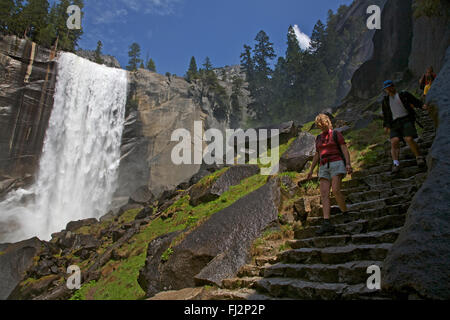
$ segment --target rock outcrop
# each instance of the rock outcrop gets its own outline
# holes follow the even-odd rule
[[[279,183],[278,179],[272,179],[267,184],[237,201],[230,206],[212,215],[208,220],[192,231],[188,233],[180,243],[172,248],[172,253],[166,261],[161,261],[161,250],[156,250],[152,242],[149,246],[146,261],[144,268],[140,270],[139,283],[146,292],[148,296],[152,296],[161,291],[186,288],[197,285],[212,284],[220,285],[222,280],[235,274],[239,268],[247,262],[251,243],[273,222],[277,220],[279,202],[280,198]],[[171,244],[166,241],[164,247],[169,248]]]
[[[376,31],[373,38],[373,42],[374,48],[372,58],[361,66],[354,74],[351,82],[352,86],[351,90],[349,94],[354,98],[363,99],[368,99],[377,95],[384,80],[392,78],[395,73],[402,73],[408,68],[408,59],[411,53],[411,47],[413,30],[412,13],[412,0],[388,0],[384,6],[381,15],[381,29]]]
[[[117,68],[121,68],[120,64],[116,58],[110,55],[100,55],[101,59],[103,60],[103,64],[109,67]],[[91,50],[79,50],[75,52],[78,56],[79,56],[89,60],[93,62],[96,62],[95,57],[95,51]]]
[[[405,225],[385,261],[382,277],[382,284],[385,289],[399,293],[410,294],[429,299],[450,299],[450,289],[449,285],[450,273],[450,178],[450,138],[448,134],[450,127],[450,47],[446,54],[446,63],[432,87],[428,95],[428,101],[437,105],[439,109],[439,127],[428,158],[429,170],[428,176],[422,187],[415,196],[408,211]]]
[[[56,72],[54,59],[55,53],[28,40],[21,39],[15,36],[0,35],[0,172],[19,177],[29,174],[34,174],[37,167],[49,118],[53,104]]]
[[[182,182],[186,182],[201,169],[199,164],[174,165],[171,159],[172,148],[180,142],[171,140],[171,135],[177,129],[185,129],[190,132],[192,141],[200,137],[194,137],[194,121],[201,121],[203,132],[210,128],[215,128],[224,132],[228,125],[229,115],[217,111],[221,108],[213,95],[199,82],[188,83],[184,78],[173,76],[168,77],[147,70],[140,69],[130,74],[130,88],[122,147],[122,155],[119,179],[120,190],[117,194],[126,195],[134,191],[137,187],[147,185],[151,192],[157,196],[163,191],[173,189]],[[229,97],[231,94],[231,84],[223,81],[219,83],[224,86]]]
[[[225,192],[232,186],[239,184],[243,179],[247,178],[259,173],[260,169],[257,165],[237,165],[231,167],[224,172],[218,179],[210,183],[200,184],[196,185],[191,188],[189,192],[190,198],[190,203],[192,206],[196,206],[203,202],[207,202],[215,199],[219,197]]]
[[[39,239],[33,237],[32,239],[26,240],[13,244],[1,244],[0,247],[0,300],[4,300],[8,298],[17,285],[21,282],[28,268],[32,266],[35,255],[39,253],[41,249],[42,243]]]

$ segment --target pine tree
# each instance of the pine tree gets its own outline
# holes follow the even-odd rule
[[[0,32],[8,33],[11,32],[10,28],[12,20],[12,18],[14,14],[17,9],[16,4],[13,0],[0,0]]]
[[[255,112],[257,119],[266,122],[270,121],[270,107],[273,97],[273,92],[271,87],[270,78],[272,74],[272,70],[269,65],[269,60],[273,60],[276,56],[274,52],[273,45],[269,40],[269,38],[264,31],[260,31],[255,38],[256,43],[253,51],[254,55],[253,59],[255,67],[254,75],[250,81],[254,83],[250,87],[250,91],[254,101],[248,107]]]
[[[242,87],[244,82],[243,79],[235,75],[232,79],[232,86],[231,103],[230,124],[231,128],[238,128],[239,126],[239,121],[241,117],[242,109],[242,108],[239,102],[239,98],[241,97],[242,93]]]
[[[205,61],[203,65],[205,69],[206,72],[207,70],[207,72],[212,70],[212,66],[211,61],[209,57],[207,57],[206,56]]]
[[[254,56],[255,68],[256,72],[260,74],[260,76],[269,76],[272,70],[270,69],[268,60],[273,60],[276,56],[273,47],[273,43],[270,42],[267,34],[262,30],[257,34],[255,39],[256,43],[254,50]]]
[[[199,77],[199,73],[198,73],[196,61],[194,56],[192,56],[190,61],[189,68],[186,74],[186,80],[189,82],[198,78]]]
[[[154,60],[151,58],[147,60],[147,69],[151,71],[156,72],[156,66]]]
[[[248,82],[249,80],[250,82],[254,74],[255,69],[254,62],[252,56],[252,52],[251,54],[252,49],[249,45],[244,45],[244,51],[240,56],[241,66],[244,70],[246,74]]]
[[[138,43],[132,43],[129,48],[129,50],[128,55],[130,59],[129,60],[128,66],[126,66],[126,69],[130,71],[136,71],[138,67],[138,66],[141,62],[140,55],[141,51],[140,46]]]
[[[100,40],[97,42],[97,46],[94,55],[95,62],[99,64],[103,64],[104,61],[103,60],[101,56],[102,56],[102,51],[103,45],[101,41]]]
[[[34,41],[36,41],[42,29],[44,29],[46,26],[49,4],[47,0],[28,0],[26,4],[18,17],[21,22],[23,28],[23,35],[28,37]]]

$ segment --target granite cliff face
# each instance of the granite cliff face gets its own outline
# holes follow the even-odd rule
[[[441,16],[432,17],[422,16],[417,18],[413,17],[413,37],[412,41],[411,54],[409,58],[409,68],[415,77],[420,77],[429,66],[433,66],[435,72],[439,72],[443,66],[444,63],[445,53],[450,43],[450,25],[449,16],[444,14]],[[414,0],[414,4],[418,2],[418,0]]]
[[[41,47],[32,42],[12,36],[0,35],[0,162],[0,175],[23,176],[28,173],[33,175],[37,166],[49,117],[52,109],[56,73],[55,64],[52,60],[56,54],[52,51]]]
[[[189,83],[183,78],[175,76],[168,77],[148,70],[139,69],[135,72],[130,73],[130,87],[122,149],[122,154],[119,183],[120,189],[117,194],[123,196],[131,193],[138,187],[147,186],[154,194],[158,194],[165,190],[172,189],[181,183],[189,180],[201,168],[198,164],[176,166],[172,163],[171,154],[173,148],[179,141],[171,141],[171,135],[177,129],[186,128],[191,134],[192,144],[194,137],[194,121],[200,121],[204,131],[210,128],[215,128],[224,132],[229,123],[229,110],[218,103],[214,93],[209,92],[200,82]],[[227,96],[231,96],[231,83],[220,81],[221,85],[225,88]]]
[[[408,66],[408,59],[411,53],[412,33],[413,29],[411,0],[388,0],[383,9],[381,15],[381,29],[375,32],[373,38],[373,53],[371,59],[364,63],[354,74],[351,82],[352,86],[350,93],[351,98],[364,99],[368,99],[377,95],[380,91],[380,86],[385,79],[390,78],[397,72],[403,72]]]

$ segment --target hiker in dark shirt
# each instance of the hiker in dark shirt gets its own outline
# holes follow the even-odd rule
[[[313,159],[312,165],[308,174],[308,179],[311,179],[315,167],[319,163],[319,167],[320,189],[324,220],[321,228],[317,231],[317,235],[322,235],[329,232],[333,232],[334,228],[330,222],[330,213],[331,209],[330,202],[330,187],[331,187],[340,209],[343,213],[347,212],[347,207],[345,202],[345,198],[341,192],[341,183],[346,174],[352,174],[352,169],[350,159],[350,155],[345,141],[343,135],[337,131],[333,131],[332,125],[328,116],[324,114],[320,114],[316,117],[315,124],[323,131],[316,139],[316,152]]]
[[[387,134],[390,133],[391,145],[391,153],[393,162],[392,171],[393,174],[398,173],[400,169],[399,156],[400,151],[399,144],[401,140],[405,140],[416,157],[417,163],[421,167],[425,166],[424,158],[421,156],[418,145],[414,139],[418,137],[415,125],[416,117],[414,108],[422,108],[426,110],[427,106],[423,104],[420,100],[416,98],[410,93],[405,91],[398,93],[395,88],[394,83],[390,80],[386,80],[383,88],[387,94],[382,103],[383,119],[383,126]]]

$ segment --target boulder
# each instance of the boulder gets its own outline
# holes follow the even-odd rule
[[[190,198],[190,203],[192,206],[196,206],[202,203],[211,201],[218,198],[232,186],[239,184],[242,180],[252,176],[259,173],[260,169],[257,165],[237,165],[231,167],[221,174],[219,178],[212,183],[208,183],[196,185],[191,188],[189,192]]]
[[[16,243],[2,246],[2,254],[0,254],[0,300],[6,300],[14,289],[23,279],[27,270],[33,265],[33,258],[40,253],[42,247],[42,243],[38,238],[34,237],[34,238]]]
[[[176,290],[184,288],[207,284],[221,285],[223,279],[234,276],[237,272],[250,259],[249,250],[253,241],[269,226],[278,219],[278,209],[280,200],[279,179],[271,179],[266,185],[240,199],[230,206],[214,214],[201,225],[186,235],[180,243],[172,248],[173,252],[167,261],[161,262],[161,254],[169,247],[170,241],[166,240],[165,245],[159,244],[157,253],[155,254],[156,246],[150,243],[145,266],[140,272],[139,283],[149,297],[163,290]]]
[[[420,190],[416,194],[412,201],[406,217],[406,222],[397,240],[388,254],[383,264],[382,277],[382,289],[397,293],[431,299],[450,300],[450,288],[449,284],[450,274],[450,178],[450,137],[448,133],[450,129],[450,47],[446,54],[446,63],[434,83],[427,97],[428,102],[437,105],[439,112],[439,125],[434,142],[429,153],[429,170],[428,175]]]
[[[94,218],[89,218],[87,219],[80,220],[76,221],[72,221],[70,222],[66,225],[66,231],[75,231],[81,228],[81,227],[88,226],[95,224],[99,221],[98,220]]]
[[[129,203],[132,204],[139,204],[144,205],[148,204],[153,201],[155,197],[154,196],[147,186],[142,186],[138,188],[130,195]]]
[[[315,137],[307,132],[302,132],[294,142],[290,146],[286,152],[281,156],[280,161],[280,172],[284,172],[293,171],[301,172],[308,161],[312,160],[315,153]]]

